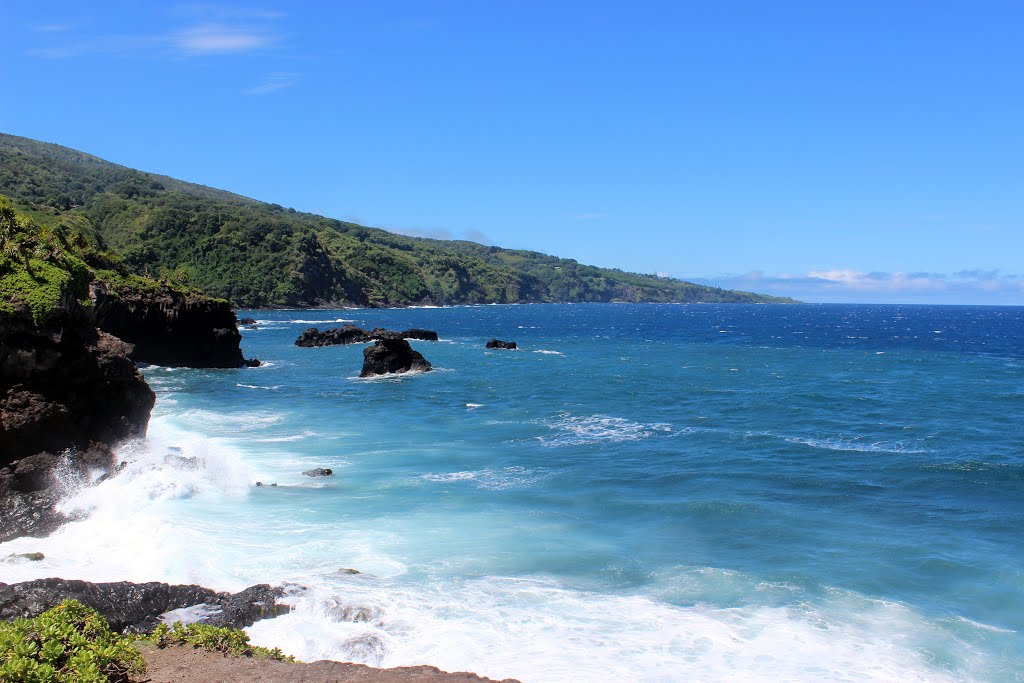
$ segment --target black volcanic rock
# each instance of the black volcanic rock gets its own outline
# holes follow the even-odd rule
[[[515,341],[503,341],[496,338],[493,338],[485,344],[487,349],[517,349],[517,345]]]
[[[317,347],[358,343],[364,343],[384,338],[416,339],[420,340],[437,341],[438,337],[437,332],[430,330],[414,328],[399,332],[391,331],[377,326],[369,332],[352,324],[346,324],[340,328],[333,328],[322,331],[315,327],[309,328],[296,340],[295,345],[301,347]]]
[[[42,452],[59,453],[70,447],[84,451],[96,443],[112,444],[128,438],[143,435],[155,397],[130,358],[132,346],[91,326],[77,300],[70,296],[44,326],[37,327],[28,312],[0,317],[0,467],[27,456]]]
[[[410,344],[396,334],[392,336],[384,336],[378,339],[375,344],[364,349],[364,361],[360,377],[409,372],[410,371],[428,371],[432,369],[431,364],[418,352],[411,348]]]
[[[322,331],[315,327],[308,328],[296,341],[295,345],[301,347],[317,347],[358,343],[369,341],[366,331],[351,324],[346,324],[340,328],[334,328]]]
[[[247,318],[242,318],[238,320],[238,325],[256,325],[257,321],[253,318],[245,317]]]
[[[95,609],[109,622],[111,629],[117,632],[131,631],[144,632],[152,630],[159,622],[159,617],[169,611],[205,604],[212,609],[199,621],[212,625],[239,628],[250,626],[260,619],[274,617],[291,610],[277,601],[283,594],[283,590],[264,584],[253,586],[235,594],[221,593],[196,585],[172,585],[154,582],[138,584],[128,582],[102,583],[49,578],[8,585],[0,583],[0,620],[37,616],[66,599],[75,599]]]
[[[54,471],[59,470],[66,483],[86,483],[96,471],[109,471],[114,465],[111,447],[123,440],[144,435],[155,397],[129,356],[132,346],[96,328],[70,291],[45,323],[37,325],[26,309],[0,317],[0,542],[25,535],[48,535],[67,519],[54,509],[61,495],[55,484]]]
[[[94,303],[90,313],[97,327],[133,345],[132,360],[171,367],[236,368],[246,364],[240,348],[241,336],[237,329],[235,315],[227,302],[195,294],[183,293],[167,287],[154,291],[110,292],[103,283],[93,282],[89,294]]]
[[[430,341],[438,341],[438,335],[436,331],[417,328],[412,328],[399,333],[405,339],[412,339]]]

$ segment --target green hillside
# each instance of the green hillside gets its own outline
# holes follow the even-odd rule
[[[463,241],[446,241],[410,237],[305,213],[159,175],[140,172],[68,148],[0,133],[0,191],[42,226],[69,226],[122,257],[125,268],[136,274],[163,278],[190,285],[244,307],[356,305],[363,306],[527,302],[789,302],[793,300],[696,285],[688,282],[589,266],[536,252],[504,249]]]

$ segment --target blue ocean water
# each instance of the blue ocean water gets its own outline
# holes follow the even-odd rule
[[[239,311],[260,321],[258,330],[244,330],[244,351],[267,362],[261,368],[213,371],[149,367],[144,373],[159,397],[146,441],[122,449],[132,463],[123,475],[90,490],[69,492],[65,505],[91,514],[48,539],[21,539],[0,546],[0,554],[43,550],[44,563],[4,563],[0,581],[58,574],[74,578],[188,581],[230,590],[258,582],[289,583],[295,612],[251,627],[252,638],[307,659],[335,658],[388,666],[422,663],[527,681],[856,680],[1021,681],[1024,673],[1024,308],[839,305],[603,305],[594,304],[325,311]],[[433,364],[436,372],[375,380],[358,380],[363,346],[298,349],[293,340],[309,326],[332,327],[346,321],[369,327],[436,329],[441,342],[412,342]],[[484,342],[494,336],[519,342],[518,351],[485,351]],[[331,479],[310,479],[300,473],[315,466],[334,469]],[[193,466],[166,455],[199,458]]]

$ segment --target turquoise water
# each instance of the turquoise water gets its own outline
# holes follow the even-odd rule
[[[884,306],[548,305],[389,310],[238,312],[259,319],[259,330],[243,330],[245,354],[266,360],[264,367],[231,371],[146,369],[158,400],[147,441],[123,449],[132,466],[118,479],[68,497],[66,505],[92,514],[47,540],[22,539],[0,546],[0,557],[25,548],[46,552],[46,562],[0,565],[11,580],[58,573],[75,578],[192,581],[230,590],[257,582],[291,582],[294,613],[250,628],[253,638],[310,660],[325,657],[389,666],[420,663],[530,681],[617,680],[1024,680],[1024,308]],[[308,326],[338,326],[345,320],[369,327],[436,329],[442,342],[413,342],[437,371],[399,378],[359,380],[363,345],[300,350],[292,342]],[[482,346],[491,336],[518,341],[520,351],[487,351]],[[163,462],[168,452],[202,459],[197,469]],[[311,467],[331,467],[335,477],[314,480],[300,474]]]

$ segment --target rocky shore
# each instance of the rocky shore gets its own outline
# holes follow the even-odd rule
[[[253,586],[237,593],[216,592],[198,585],[172,585],[154,582],[138,584],[129,582],[101,583],[51,578],[8,585],[0,582],[0,620],[35,617],[68,599],[73,599],[96,610],[106,620],[113,631],[120,633],[148,633],[161,623],[184,622],[234,628],[250,626],[257,621],[289,613],[290,607],[280,601],[287,591],[264,584]],[[231,656],[186,646],[159,648],[153,645],[140,645],[140,649],[147,664],[145,679],[148,683],[190,681],[203,683],[247,681],[304,681],[311,683],[361,682],[366,683],[469,683],[493,681],[472,673],[447,673],[433,666],[417,666],[380,669],[357,664],[332,661],[300,663]],[[498,683],[519,683],[511,678]]]

